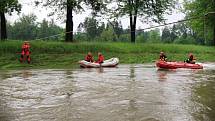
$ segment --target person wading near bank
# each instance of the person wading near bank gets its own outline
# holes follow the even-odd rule
[[[20,60],[21,63],[27,59],[27,61],[30,65],[31,60],[30,55],[30,43],[28,41],[24,41],[24,44],[23,42],[22,48]]]

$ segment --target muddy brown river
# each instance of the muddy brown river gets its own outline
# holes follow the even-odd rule
[[[180,69],[174,70],[158,70],[153,64],[137,65],[119,65],[118,68],[82,69],[60,70],[14,70],[0,71],[0,121],[215,121],[215,63],[206,63],[203,70]]]

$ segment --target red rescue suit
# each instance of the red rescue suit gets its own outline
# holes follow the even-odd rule
[[[100,64],[103,63],[104,59],[104,56],[103,55],[99,55],[98,60],[95,62]]]
[[[27,60],[29,64],[31,60],[30,57],[30,45],[29,44],[25,42],[22,46],[22,50],[21,55],[20,62],[23,62],[25,56],[27,56]]]
[[[85,58],[85,61],[92,62],[94,61],[92,56],[91,55],[87,55]]]

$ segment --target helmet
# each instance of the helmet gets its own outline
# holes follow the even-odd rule
[[[164,51],[163,53],[161,50],[160,55],[164,55]]]
[[[24,44],[29,44],[29,41],[24,41]]]
[[[92,53],[90,52],[87,53],[89,54],[87,55],[92,56]]]
[[[191,53],[189,53],[189,57],[192,56],[194,55]]]

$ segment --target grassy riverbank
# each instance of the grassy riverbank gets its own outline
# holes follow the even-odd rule
[[[90,51],[94,54],[94,57],[97,57],[97,52],[102,52],[105,56],[106,59],[113,57],[119,57],[121,63],[127,64],[134,63],[153,63],[158,57],[160,51],[164,51],[167,55],[169,60],[181,61],[185,59],[187,55],[187,53],[191,52],[195,55],[199,62],[215,62],[215,47],[211,47],[191,45],[186,45],[164,44],[141,44],[119,43],[73,43],[51,42],[39,42],[37,41],[31,42],[31,52],[32,62],[30,65],[25,63],[21,64],[18,60],[20,55],[22,42],[20,41],[8,41],[4,42],[0,42],[0,69],[10,69],[33,68],[70,68],[78,66],[77,61],[82,60],[87,52]]]

